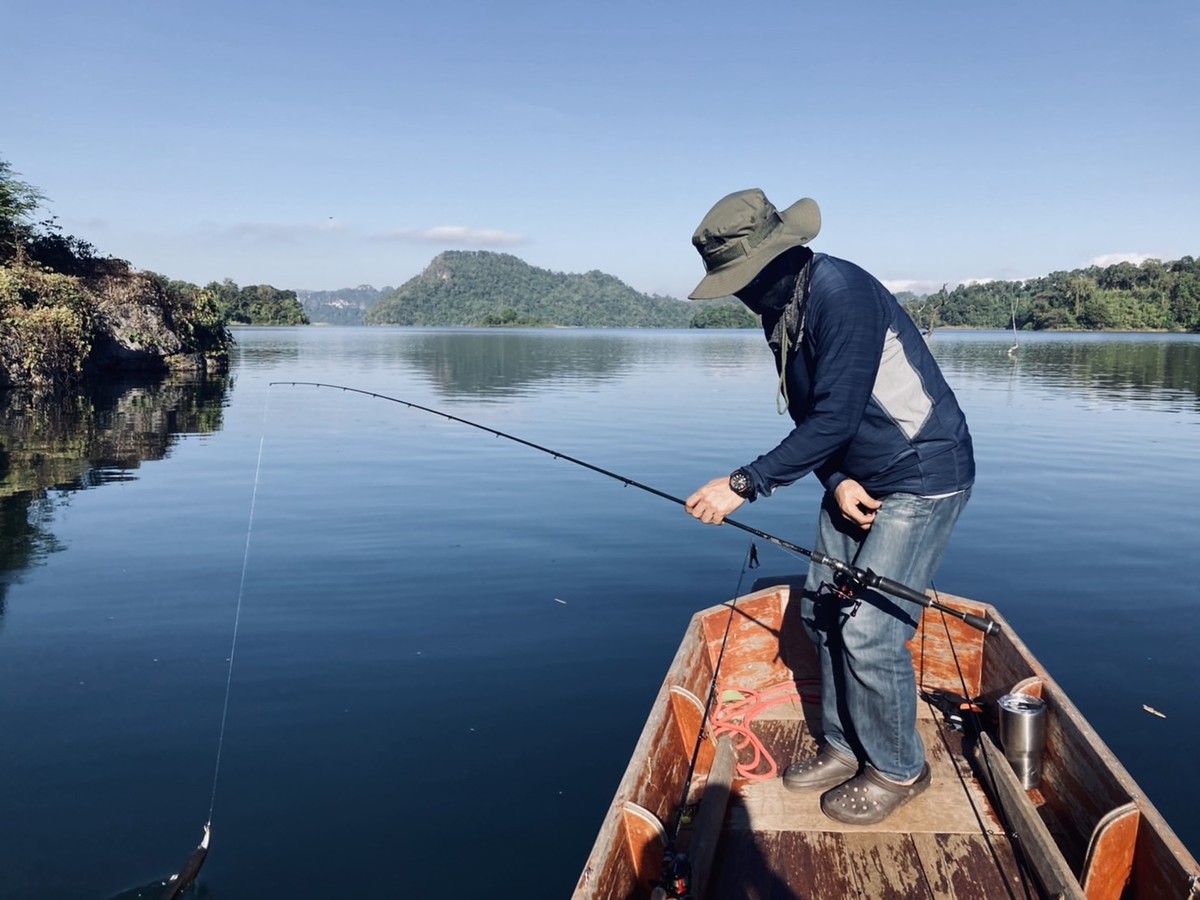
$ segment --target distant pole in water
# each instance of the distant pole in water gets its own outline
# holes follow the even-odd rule
[[[1015,297],[1011,299],[1011,317],[1014,340],[1014,344],[1009,348],[1007,352],[1010,357],[1019,349],[1019,343],[1017,335],[1017,330],[1015,320]]]

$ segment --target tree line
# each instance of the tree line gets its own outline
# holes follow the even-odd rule
[[[249,285],[240,287],[231,279],[227,278],[220,282],[211,282],[202,289],[214,297],[218,307],[227,324],[267,325],[289,326],[310,324],[309,318],[294,290],[282,290],[268,284]]]
[[[1200,260],[1186,256],[1174,261],[1146,260],[1140,264],[1125,261],[1105,267],[1093,266],[1020,281],[993,281],[961,285],[948,291],[908,300],[906,306],[920,326],[927,330],[940,325],[990,329],[1015,327],[1020,330],[1074,329],[1079,330],[1152,330],[1200,332]]]

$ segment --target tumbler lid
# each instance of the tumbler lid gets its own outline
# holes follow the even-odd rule
[[[998,708],[1006,712],[1021,715],[1035,715],[1043,711],[1046,705],[1044,700],[1036,696],[1019,693],[1011,693],[1003,696],[997,701]]]

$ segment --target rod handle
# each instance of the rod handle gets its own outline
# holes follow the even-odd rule
[[[869,586],[877,587],[896,596],[929,608],[935,608],[959,618],[968,625],[988,635],[998,634],[1001,628],[995,621],[947,607],[932,600],[923,593],[886,577],[878,575],[868,570],[866,582]]]
[[[911,601],[925,607],[934,606],[933,601],[923,593],[894,580],[874,573],[868,570],[866,582],[869,586],[878,588],[897,597]]]
[[[1000,627],[997,622],[967,613],[962,613],[961,618],[965,623],[989,636],[1000,633]]]

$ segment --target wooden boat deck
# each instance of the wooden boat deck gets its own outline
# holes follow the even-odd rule
[[[920,702],[918,723],[932,772],[931,787],[877,826],[846,826],[823,816],[818,795],[787,792],[778,776],[759,781],[734,771],[734,760],[753,765],[753,747],[719,736],[727,716],[747,697],[757,703],[749,728],[779,769],[816,751],[818,665],[786,585],[762,590],[694,615],[660,690],[575,889],[574,900],[641,900],[661,893],[665,848],[677,849],[691,861],[696,896],[711,900],[840,900],[844,898],[936,898],[940,900],[1151,900],[1200,898],[1200,868],[1122,766],[993,607],[960,598],[941,596],[953,608],[997,622],[999,632],[985,639],[957,618],[927,609],[910,648],[918,687],[974,697],[990,709],[1001,695],[1016,691],[1040,697],[1047,705],[1042,785],[1025,791],[994,743],[994,725],[985,714],[978,737],[949,729],[940,710]],[[670,842],[683,790],[696,818]],[[711,711],[704,704],[717,671],[719,701]],[[687,779],[696,748],[694,778]]]
[[[877,826],[848,826],[829,819],[819,811],[819,793],[799,794],[786,790],[778,778],[741,785],[730,800],[721,850],[706,897],[750,900],[801,897],[876,898],[947,898],[979,900],[1027,896],[1012,849],[981,785],[964,762],[960,733],[945,731],[924,703],[919,728],[925,743],[933,781],[927,791]],[[775,707],[751,727],[780,765],[817,752],[798,702]],[[1028,896],[1039,896],[1030,883]]]

